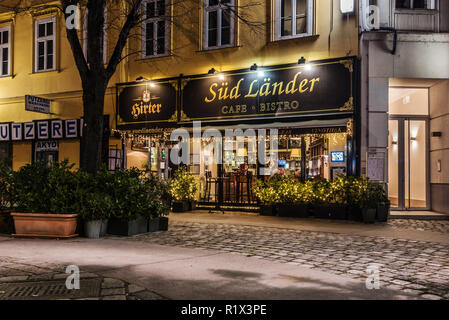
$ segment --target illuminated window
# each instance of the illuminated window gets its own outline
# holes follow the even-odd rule
[[[154,57],[166,55],[169,53],[170,22],[170,4],[169,0],[148,0],[143,3],[143,5],[142,46],[142,54],[143,58],[148,57]]]
[[[50,18],[42,19],[35,21],[35,72],[51,71],[56,69],[56,21],[54,16]]]
[[[205,0],[204,5],[204,17],[203,44],[203,49],[210,49],[233,46],[234,44],[234,11],[235,9],[234,0]]]
[[[0,76],[6,76],[10,75],[11,47],[11,30],[10,26],[5,26],[7,27],[0,27]]]
[[[278,40],[312,35],[313,31],[313,0],[275,0],[275,39]]]

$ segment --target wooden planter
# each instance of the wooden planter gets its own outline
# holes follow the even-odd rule
[[[76,232],[77,220],[78,214],[61,214],[39,213],[10,213],[14,220],[15,231],[16,233],[12,236],[19,237],[34,237],[57,238],[69,238],[77,236]]]

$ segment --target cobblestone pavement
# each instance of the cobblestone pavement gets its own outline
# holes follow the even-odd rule
[[[33,286],[33,283],[38,285],[42,283],[52,285],[60,283],[65,285],[65,282],[69,274],[65,272],[67,265],[50,265],[46,262],[39,265],[34,264],[32,265],[23,260],[23,261],[6,257],[1,257],[0,264],[0,300],[8,299],[41,299],[39,298],[51,299],[51,293],[41,298],[37,295],[32,294],[32,288],[27,293],[25,289],[17,293],[17,297],[6,297],[8,294],[7,289],[2,289],[2,286],[19,285],[25,284],[29,286]],[[93,293],[72,298],[61,296],[56,299],[60,300],[64,300],[68,299],[73,300],[160,300],[164,298],[144,288],[118,279],[103,277],[93,273],[81,272],[80,277],[81,283],[85,280],[97,280],[98,288]]]
[[[244,255],[249,257],[269,260],[301,266],[341,275],[345,275],[365,281],[367,276],[366,270],[369,265],[378,265],[380,273],[380,285],[392,289],[402,290],[410,294],[415,294],[424,299],[449,299],[449,246],[438,243],[378,237],[351,235],[325,232],[303,231],[253,226],[206,223],[171,221],[169,231],[149,233],[127,238],[131,241],[144,241],[156,244],[215,250]]]
[[[449,233],[449,221],[445,220],[428,220],[406,219],[390,219],[387,224],[395,228],[400,229],[411,229],[421,231],[428,231],[444,233]]]

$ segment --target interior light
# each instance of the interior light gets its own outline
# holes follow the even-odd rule
[[[354,0],[340,0],[340,9],[342,14],[346,14],[354,12]]]

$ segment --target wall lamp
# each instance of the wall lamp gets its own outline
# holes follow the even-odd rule
[[[298,64],[302,65],[306,64],[306,60],[303,56],[298,60]]]
[[[213,68],[211,68],[208,72],[208,74],[212,75],[216,73],[216,70]]]
[[[441,132],[435,131],[437,132],[432,132],[432,136],[435,137],[441,137],[442,136],[442,132]]]
[[[136,81],[139,82],[145,81],[149,81],[150,80],[142,76],[138,76],[140,77],[136,78]]]
[[[254,63],[250,68],[251,71],[256,71],[258,67],[256,63]]]

